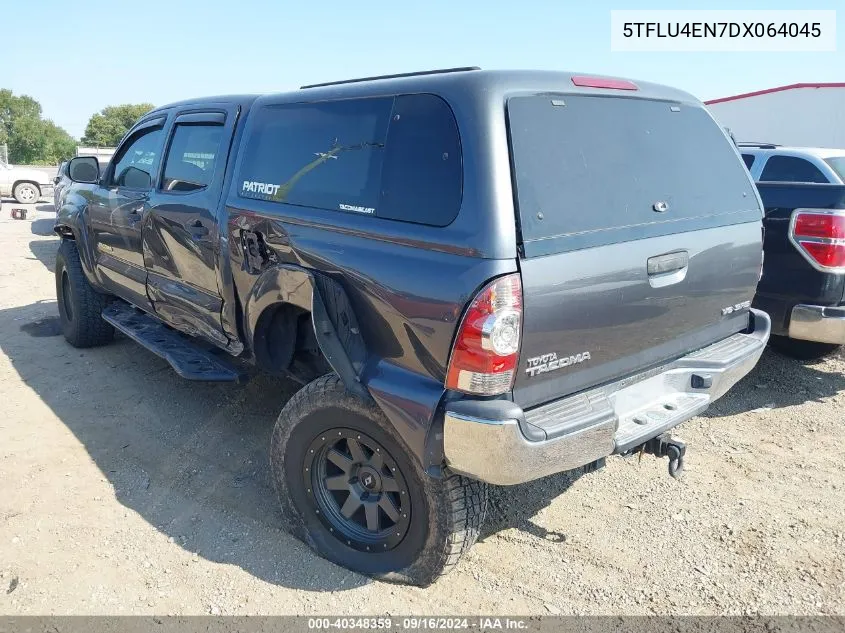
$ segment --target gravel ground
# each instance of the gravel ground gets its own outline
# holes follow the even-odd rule
[[[687,470],[681,482],[667,477],[665,460],[612,458],[600,472],[570,473],[515,487],[496,489],[483,537],[451,575],[425,590],[377,583],[327,563],[282,531],[268,476],[268,439],[275,417],[295,387],[262,376],[241,387],[183,382],[163,362],[126,339],[95,350],[74,350],[58,335],[52,270],[57,244],[51,233],[53,207],[40,203],[26,222],[10,220],[7,201],[0,216],[0,486],[0,614],[474,614],[845,614],[845,448],[843,356],[802,364],[768,351],[752,373],[704,415],[688,422],[677,433],[688,443]]]

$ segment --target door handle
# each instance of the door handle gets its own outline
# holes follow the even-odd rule
[[[689,261],[689,255],[687,251],[677,251],[647,258],[647,270],[649,285],[654,288],[658,288],[668,286],[683,281],[687,273]]]
[[[649,276],[663,274],[672,272],[688,267],[689,256],[687,251],[679,251],[651,257],[647,261],[647,272]]]

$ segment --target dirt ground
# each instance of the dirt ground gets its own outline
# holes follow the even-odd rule
[[[845,442],[843,356],[803,364],[767,351],[756,370],[705,415],[688,422],[677,433],[688,442],[687,470],[680,483],[667,476],[665,460],[609,458],[606,468],[590,474],[570,473],[513,488],[496,488],[484,535],[453,573],[427,589],[381,584],[329,564],[282,531],[268,473],[268,439],[274,419],[295,388],[289,383],[259,377],[244,386],[207,385],[180,380],[165,363],[123,337],[108,347],[82,351],[69,347],[57,330],[53,268],[57,241],[51,234],[54,211],[46,202],[31,208],[27,221],[11,220],[6,200],[0,222],[0,614],[653,614],[845,614]]]

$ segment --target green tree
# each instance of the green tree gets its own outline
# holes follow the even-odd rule
[[[0,143],[8,143],[11,135],[13,122],[17,120],[33,118],[40,119],[41,113],[41,105],[31,97],[26,95],[14,96],[11,90],[5,89],[0,89]]]
[[[47,164],[57,164],[74,156],[78,142],[66,131],[50,120],[42,120],[43,133],[47,141],[46,151],[42,159],[39,161]]]
[[[0,144],[8,144],[9,162],[20,164],[54,164],[74,155],[76,142],[67,132],[50,121],[41,118],[41,105],[32,97],[25,95],[16,96],[9,90],[0,88]]]
[[[17,117],[12,119],[9,127],[8,140],[9,159],[10,163],[32,164],[46,153],[47,142],[42,133],[41,118],[27,117]]]
[[[145,103],[143,104],[126,104],[115,106],[108,106],[91,117],[86,127],[85,134],[82,140],[82,144],[105,147],[115,147],[131,126],[144,114],[155,107],[151,104]]]

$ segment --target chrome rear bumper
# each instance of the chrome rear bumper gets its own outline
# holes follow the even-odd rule
[[[517,419],[490,420],[447,410],[444,422],[444,452],[448,466],[452,471],[494,484],[511,485],[579,467],[614,453],[623,453],[699,414],[749,372],[757,362],[768,341],[771,324],[767,314],[753,309],[753,332],[739,333],[681,358],[659,369],[556,401],[527,413],[526,416],[567,416],[565,427],[572,430],[547,441],[529,441],[523,434]]]
[[[793,307],[791,314],[788,332],[788,336],[791,338],[824,343],[845,344],[845,307],[829,307],[800,304]]]

